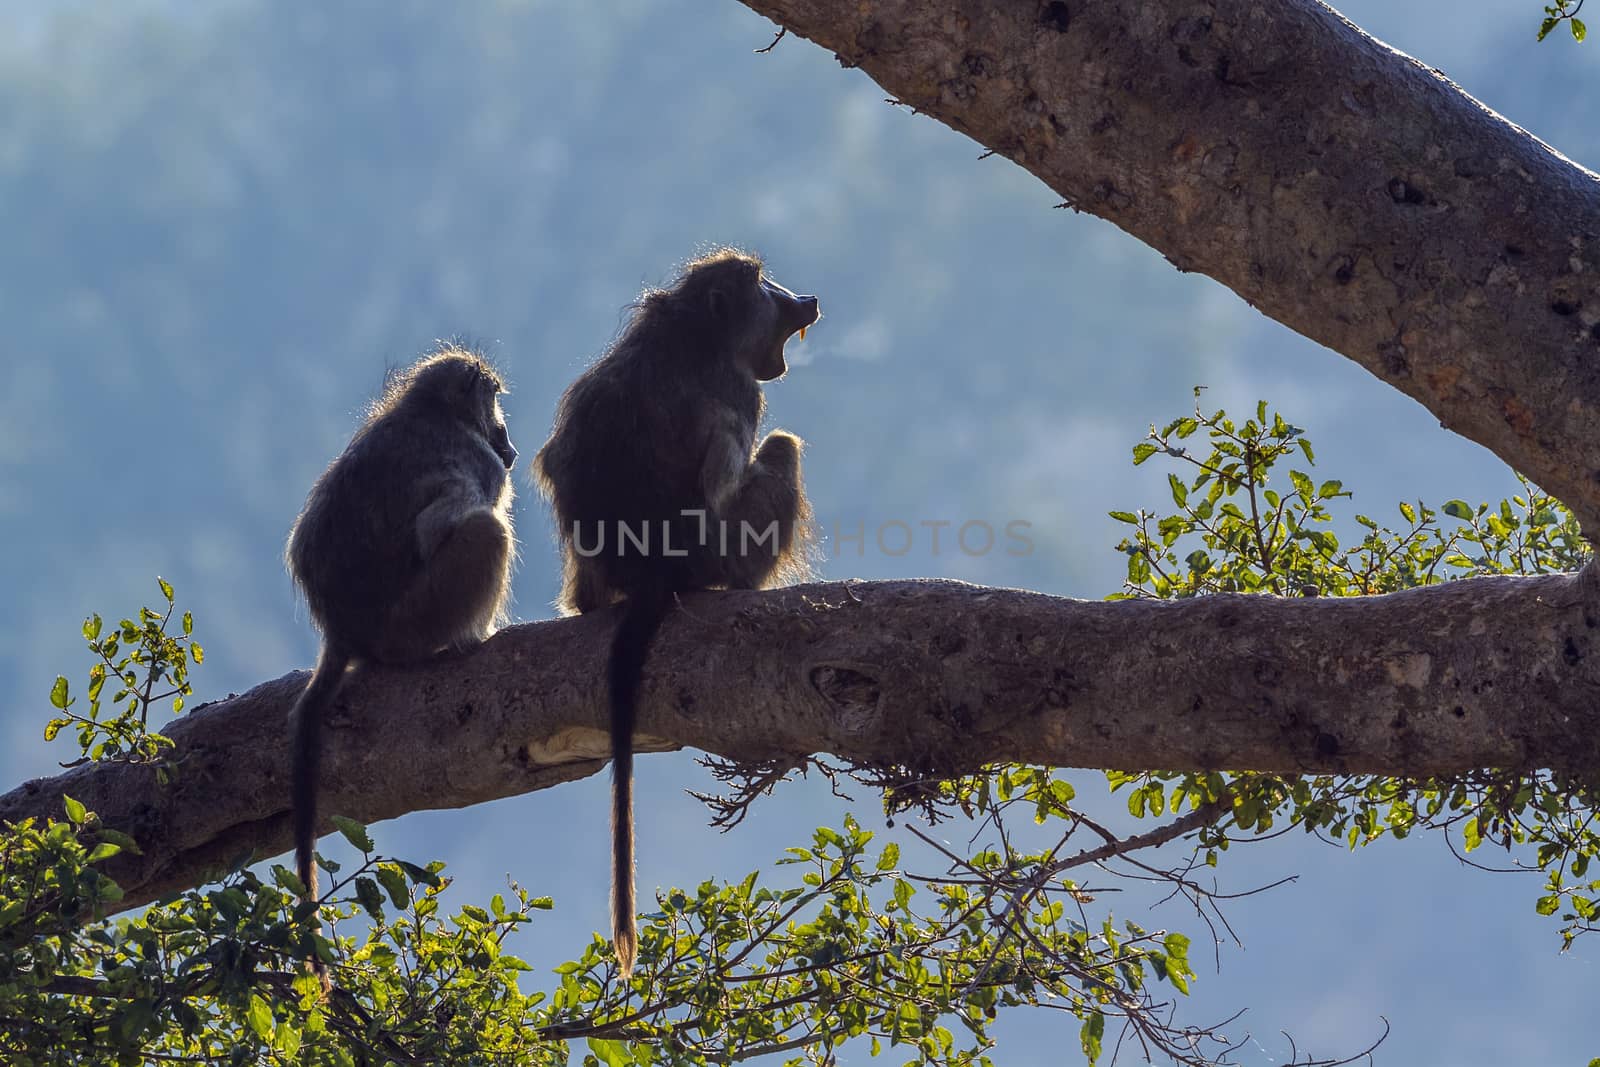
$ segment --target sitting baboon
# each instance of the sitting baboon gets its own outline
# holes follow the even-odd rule
[[[672,287],[645,293],[622,337],[572,384],[560,402],[552,435],[535,458],[535,478],[554,508],[564,546],[565,574],[560,606],[567,613],[588,612],[622,600],[625,606],[611,648],[608,670],[613,768],[613,934],[620,973],[629,977],[636,957],[632,799],[632,746],[639,688],[647,650],[676,593],[697,589],[762,587],[805,575],[809,509],[801,482],[800,439],[776,430],[754,447],[764,402],[760,383],[784,375],[786,340],[817,322],[819,307],[814,296],[798,296],[765,277],[758,258],[726,249],[689,263]]]
[[[446,649],[470,647],[484,640],[504,619],[515,547],[510,514],[513,492],[509,471],[517,459],[499,407],[502,379],[480,355],[448,346],[395,376],[342,453],[316,481],[290,535],[285,559],[323,639],[314,674],[293,710],[292,799],[297,872],[311,900],[318,895],[314,856],[322,719],[352,662],[396,663],[422,660]]]

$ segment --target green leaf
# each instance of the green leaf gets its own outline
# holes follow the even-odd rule
[[[81,825],[85,820],[87,813],[85,806],[80,802],[70,796],[64,794],[63,799],[65,811],[69,821],[75,825]]]
[[[1406,502],[1400,502],[1399,509],[1401,513],[1408,523],[1416,524],[1416,512],[1412,505]]]
[[[151,1023],[154,1019],[154,1002],[147,998],[141,998],[128,1004],[119,1012],[113,1025],[121,1041],[129,1043],[135,1042]]]
[[[1184,481],[1175,474],[1169,474],[1169,485],[1172,498],[1177,507],[1183,507],[1186,503],[1188,490]]]
[[[1159,450],[1157,445],[1147,442],[1142,442],[1133,446],[1133,465],[1140,465]]]
[[[381,923],[383,919],[382,899],[383,894],[378,885],[372,878],[361,876],[356,879],[356,887],[357,899],[361,906],[373,920]]]
[[[1137,525],[1138,519],[1136,515],[1132,513],[1124,511],[1112,511],[1108,513],[1110,518],[1123,522]]]
[[[86,862],[92,864],[118,854],[122,851],[121,847],[115,844],[107,842],[101,842],[94,847],[87,857]]]
[[[1168,956],[1174,959],[1186,959],[1191,939],[1180,933],[1168,933],[1164,939],[1163,945]]]
[[[1541,23],[1536,40],[1542,42],[1559,21],[1559,19],[1552,17],[1547,17]]]
[[[877,863],[877,871],[891,871],[898,865],[900,849],[896,843],[890,842],[885,847]]]
[[[1461,520],[1470,520],[1473,515],[1472,509],[1463,501],[1458,499],[1453,499],[1444,504],[1441,510],[1445,514]]]
[[[165,599],[170,603],[174,600],[174,594],[172,586],[165,580],[158,576],[157,581]]]
[[[1080,1040],[1084,1054],[1092,1066],[1100,1055],[1105,1022],[1104,1015],[1097,1011],[1085,1019],[1080,1030]]]
[[[1547,895],[1539,898],[1536,902],[1536,912],[1542,916],[1548,916],[1554,914],[1560,906],[1560,895]]]
[[[272,1013],[269,1005],[261,996],[251,993],[246,1013],[246,1021],[256,1036],[264,1040],[268,1039],[272,1032]]]
[[[69,706],[68,691],[68,683],[66,677],[58,675],[52,687],[50,698],[52,705],[59,709],[64,710]]]
[[[103,829],[98,832],[101,840],[117,845],[121,849],[137,855],[143,855],[134,839],[125,833],[110,829]]]
[[[82,627],[82,635],[88,641],[94,641],[98,639],[102,626],[102,621],[100,616],[96,614],[86,619]]]
[[[442,888],[443,881],[437,873],[403,860],[399,860],[395,862],[412,882],[422,884],[432,888]]]
[[[286,1023],[278,1025],[274,1038],[274,1046],[283,1056],[285,1062],[297,1062],[296,1057],[302,1043],[302,1035],[300,1030]]]
[[[375,847],[364,825],[354,820],[338,815],[333,815],[330,820],[343,837],[352,845],[365,854],[370,854]]]
[[[1572,36],[1576,42],[1582,43],[1586,36],[1586,27],[1582,20],[1574,17],[1570,20]]]
[[[596,1038],[588,1038],[587,1043],[588,1047],[602,1063],[610,1067],[629,1067],[631,1060],[626,1051],[626,1043],[619,1041],[607,1040]]]
[[[1481,843],[1479,819],[1474,815],[1463,824],[1463,835],[1465,851],[1470,852],[1476,849]]]
[[[1069,808],[1076,795],[1075,790],[1071,784],[1064,780],[1052,780],[1050,784],[1050,793],[1058,807],[1064,810]]]
[[[378,866],[376,870],[377,879],[388,893],[391,900],[396,908],[403,910],[408,908],[410,904],[409,886],[401,869],[394,865],[385,863]]]
[[[229,921],[236,921],[249,911],[249,899],[243,891],[236,886],[232,886],[208,893],[206,898],[215,910]]]
[[[274,884],[298,897],[305,896],[307,888],[294,871],[281,864],[275,864],[270,867]]]

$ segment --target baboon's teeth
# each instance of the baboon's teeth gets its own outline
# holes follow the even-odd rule
[[[804,341],[805,337],[808,327],[803,326],[799,328],[798,335],[800,340]]]

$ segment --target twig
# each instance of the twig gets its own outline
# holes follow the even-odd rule
[[[776,46],[787,34],[787,28],[780,26],[777,33],[771,42],[767,46],[760,48],[754,50],[755,54],[766,54],[771,52]]]

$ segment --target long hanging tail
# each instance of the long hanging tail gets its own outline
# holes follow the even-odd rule
[[[317,805],[322,749],[321,726],[327,709],[340,687],[351,658],[347,651],[325,640],[311,679],[292,712],[291,792],[295,849],[296,871],[306,890],[305,900],[314,901],[318,896],[317,874],[314,853],[317,819]],[[324,966],[318,962],[314,967],[322,982],[325,993],[330,987],[330,979]]]
[[[663,590],[650,590],[628,598],[612,644],[608,667],[608,685],[610,698],[613,787],[612,825],[613,837],[612,904],[613,941],[621,978],[630,978],[637,954],[635,875],[635,843],[632,795],[633,775],[633,741],[640,685],[649,645],[667,615],[670,598]]]

